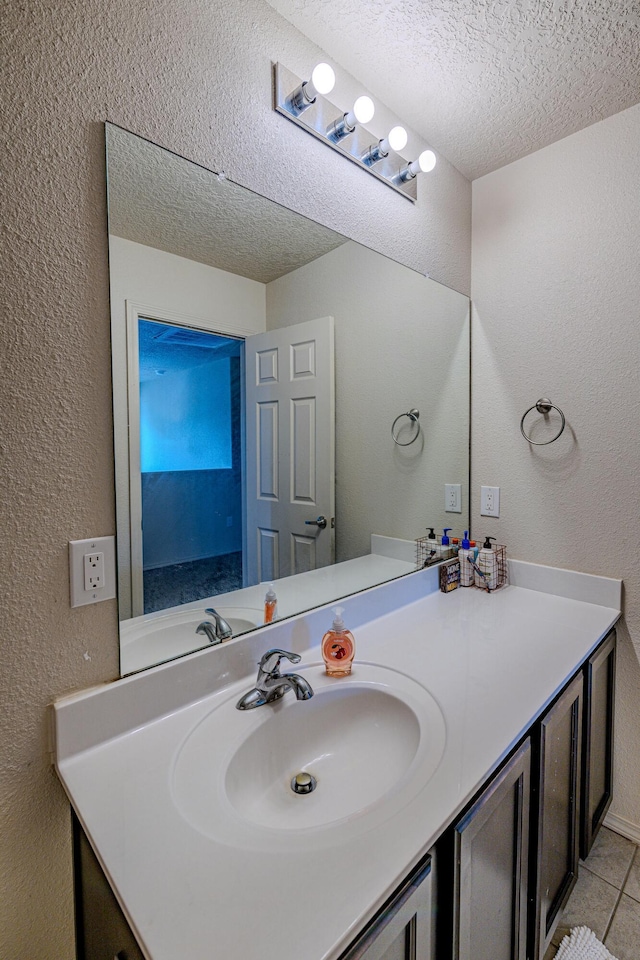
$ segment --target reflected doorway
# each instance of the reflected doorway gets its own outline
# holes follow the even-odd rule
[[[244,359],[244,340],[138,316],[139,402],[140,525],[142,534],[142,598],[144,614],[241,588],[243,584],[243,520],[244,498],[242,440],[242,374]]]

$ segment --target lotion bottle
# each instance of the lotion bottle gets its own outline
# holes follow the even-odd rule
[[[434,562],[438,559],[440,549],[437,537],[435,533],[435,529],[432,527],[428,529],[426,541],[426,554],[423,566],[426,566]]]
[[[346,629],[342,616],[344,608],[336,606],[334,619],[331,629],[326,632],[323,637],[321,647],[322,656],[326,666],[326,673],[330,676],[340,677],[350,674],[355,651],[355,643],[352,633]]]
[[[487,536],[478,554],[477,565],[481,573],[475,572],[475,585],[490,591],[497,587],[498,577],[498,568],[497,559],[495,551],[492,547],[491,541],[496,539]]]
[[[264,610],[264,623],[267,624],[272,622],[277,616],[277,597],[274,588],[273,583],[269,583],[267,591],[265,595]]]

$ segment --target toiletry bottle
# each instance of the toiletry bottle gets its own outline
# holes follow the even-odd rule
[[[355,641],[350,631],[346,630],[342,616],[344,607],[336,607],[334,620],[331,629],[327,631],[323,637],[321,647],[322,654],[326,667],[326,673],[331,676],[344,676],[350,674],[355,651]]]
[[[272,622],[277,616],[277,597],[272,583],[271,582],[265,595],[264,608],[264,623],[267,624]]]
[[[464,536],[461,542],[461,546],[458,553],[458,557],[460,564],[460,585],[466,587],[474,585],[474,572],[471,561],[475,562],[474,551],[471,547],[471,542],[468,538],[468,531],[464,531]]]
[[[449,559],[453,554],[450,544],[450,539],[448,536],[448,532],[453,528],[444,528],[438,555],[439,559]]]
[[[426,541],[426,553],[423,566],[426,566],[436,561],[439,555],[439,544],[433,527],[427,529],[428,531]]]
[[[487,536],[481,550],[478,553],[477,565],[481,573],[475,572],[475,585],[490,591],[496,588],[498,577],[498,570],[497,557],[495,551],[492,547],[491,541],[496,539]]]

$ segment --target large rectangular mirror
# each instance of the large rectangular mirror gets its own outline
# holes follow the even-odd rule
[[[413,541],[431,527],[460,534],[469,526],[469,301],[464,296],[325,227],[113,125],[106,124],[114,399],[121,674],[133,672],[263,625],[267,585],[273,582],[280,616],[288,616],[415,570]],[[459,513],[445,497],[445,484],[460,484]]]

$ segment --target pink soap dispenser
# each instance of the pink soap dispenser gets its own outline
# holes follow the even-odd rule
[[[334,620],[331,629],[326,632],[322,639],[321,650],[326,667],[326,673],[330,676],[340,677],[350,674],[355,651],[355,643],[352,633],[346,629],[342,617],[344,608],[336,606]]]

